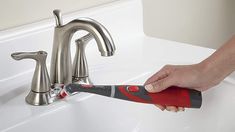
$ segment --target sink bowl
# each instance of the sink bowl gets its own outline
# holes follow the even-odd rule
[[[163,131],[161,132],[184,131],[188,132],[209,131],[213,130],[216,131],[225,130],[229,131],[235,128],[231,127],[227,127],[232,125],[234,120],[233,116],[225,113],[221,114],[221,111],[226,111],[229,113],[235,109],[228,104],[222,104],[228,99],[216,99],[212,93],[220,95],[221,94],[219,89],[217,87],[203,95],[204,102],[201,109],[188,109],[184,112],[173,113],[173,112],[162,111],[158,109],[153,105],[147,104],[137,103],[90,94],[86,93],[82,93],[66,98],[51,105],[40,107],[24,104],[31,118],[3,130],[7,132],[32,131],[36,132],[47,131],[54,131],[61,132],[65,131],[74,132],[115,132],[146,132]],[[99,70],[91,72],[91,75],[98,75],[90,78],[96,84],[102,84],[106,81],[106,84],[143,84],[147,77],[148,77],[154,72],[144,72],[145,67],[143,66],[132,68],[134,66],[130,65],[116,67],[113,65],[107,65],[102,68],[98,68]],[[234,96],[233,94],[229,94],[230,84],[225,81],[222,85],[226,93],[228,98]],[[161,61],[154,65],[160,67],[161,65]],[[223,106],[216,109],[214,109],[216,105]],[[215,121],[218,125],[214,126]],[[138,65],[137,63],[132,65]]]
[[[25,109],[28,109],[29,115],[33,116],[29,119],[14,125],[4,131],[8,132],[31,131],[37,132],[46,131],[54,131],[61,132],[65,131],[74,132],[102,132],[106,131],[119,132],[121,131],[126,132],[134,131],[132,132],[150,131],[154,131],[162,128],[166,128],[170,123],[173,126],[168,131],[176,130],[174,129],[179,128],[190,129],[186,127],[189,122],[192,118],[196,121],[198,121],[198,110],[190,110],[186,113],[179,113],[163,112],[155,108],[155,106],[147,104],[137,103],[122,100],[110,98],[92,94],[84,93],[79,93],[79,94],[66,98],[51,105],[47,106],[40,107],[36,106],[31,106],[26,104]],[[140,65],[140,67],[133,68],[139,70],[133,70],[132,65],[128,65],[116,67],[113,65],[107,65],[99,70],[91,72],[91,75],[95,75],[97,76],[91,77],[91,80],[97,80],[93,83],[98,84],[143,84],[147,77],[150,76],[151,72],[143,72],[143,70],[147,68]],[[181,123],[173,124],[183,117],[185,118]],[[166,118],[163,120],[161,119]]]
[[[64,131],[77,132],[79,131],[84,132],[90,132],[94,131],[98,132],[111,131],[121,131],[119,130],[129,131],[138,130],[142,121],[140,120],[146,112],[152,109],[152,112],[156,112],[156,108],[151,105],[137,103],[114,99],[97,95],[85,93],[80,93],[76,95],[63,99],[48,106],[33,106],[29,105],[24,102],[24,97],[27,93],[28,89],[24,89],[26,90],[17,98],[8,102],[13,106],[18,103],[28,114],[26,114],[26,120],[14,124],[10,127],[3,130],[7,132],[32,131],[56,131],[60,132]],[[94,71],[91,70],[91,81],[95,84],[143,84],[147,76],[151,75],[151,72],[143,72],[146,68],[140,65],[133,70],[132,65],[117,66],[113,65],[105,65],[103,66],[96,67]],[[7,112],[8,107],[4,109],[1,113]],[[20,99],[20,103],[18,102]]]

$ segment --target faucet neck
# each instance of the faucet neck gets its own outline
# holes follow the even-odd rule
[[[52,53],[50,74],[52,83],[67,84],[72,83],[72,67],[70,49],[70,42],[73,35],[76,31],[83,30],[87,31],[92,34],[96,41],[100,52],[102,56],[108,56],[113,54],[115,49],[115,47],[112,39],[111,36],[105,27],[96,21],[92,19],[88,18],[80,18],[72,21],[64,25],[62,25],[62,21],[59,13],[54,13],[56,17],[57,26],[55,27],[54,34],[54,39]]]

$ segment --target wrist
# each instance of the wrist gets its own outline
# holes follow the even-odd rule
[[[213,67],[213,63],[212,65],[207,59],[199,63],[198,64],[200,68],[202,73],[207,73],[211,71],[209,70],[212,70],[214,66]]]
[[[207,59],[203,61],[198,64],[199,66],[200,64],[201,69],[201,73],[206,76],[209,75],[211,75],[214,79],[219,80],[221,81],[233,71],[231,68],[226,67],[226,64],[221,63],[214,61],[210,59]]]

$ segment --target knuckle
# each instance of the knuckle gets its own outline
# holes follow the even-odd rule
[[[174,72],[174,68],[175,69],[173,65],[165,65],[162,69],[166,74],[170,74],[173,70]]]

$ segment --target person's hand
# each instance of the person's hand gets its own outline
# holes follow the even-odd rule
[[[188,65],[167,65],[163,67],[163,68],[148,79],[145,83],[145,87],[147,91],[152,93],[159,92],[171,86],[175,86],[193,89],[200,91],[203,91],[209,89],[209,88],[214,86],[221,82],[225,77],[225,76],[220,74],[224,73],[220,71],[215,68],[212,68],[207,65],[203,63],[198,63],[200,64]],[[184,107],[167,106],[163,106],[156,104],[156,106],[160,108],[162,110],[174,111],[175,112],[180,111],[184,111]]]

